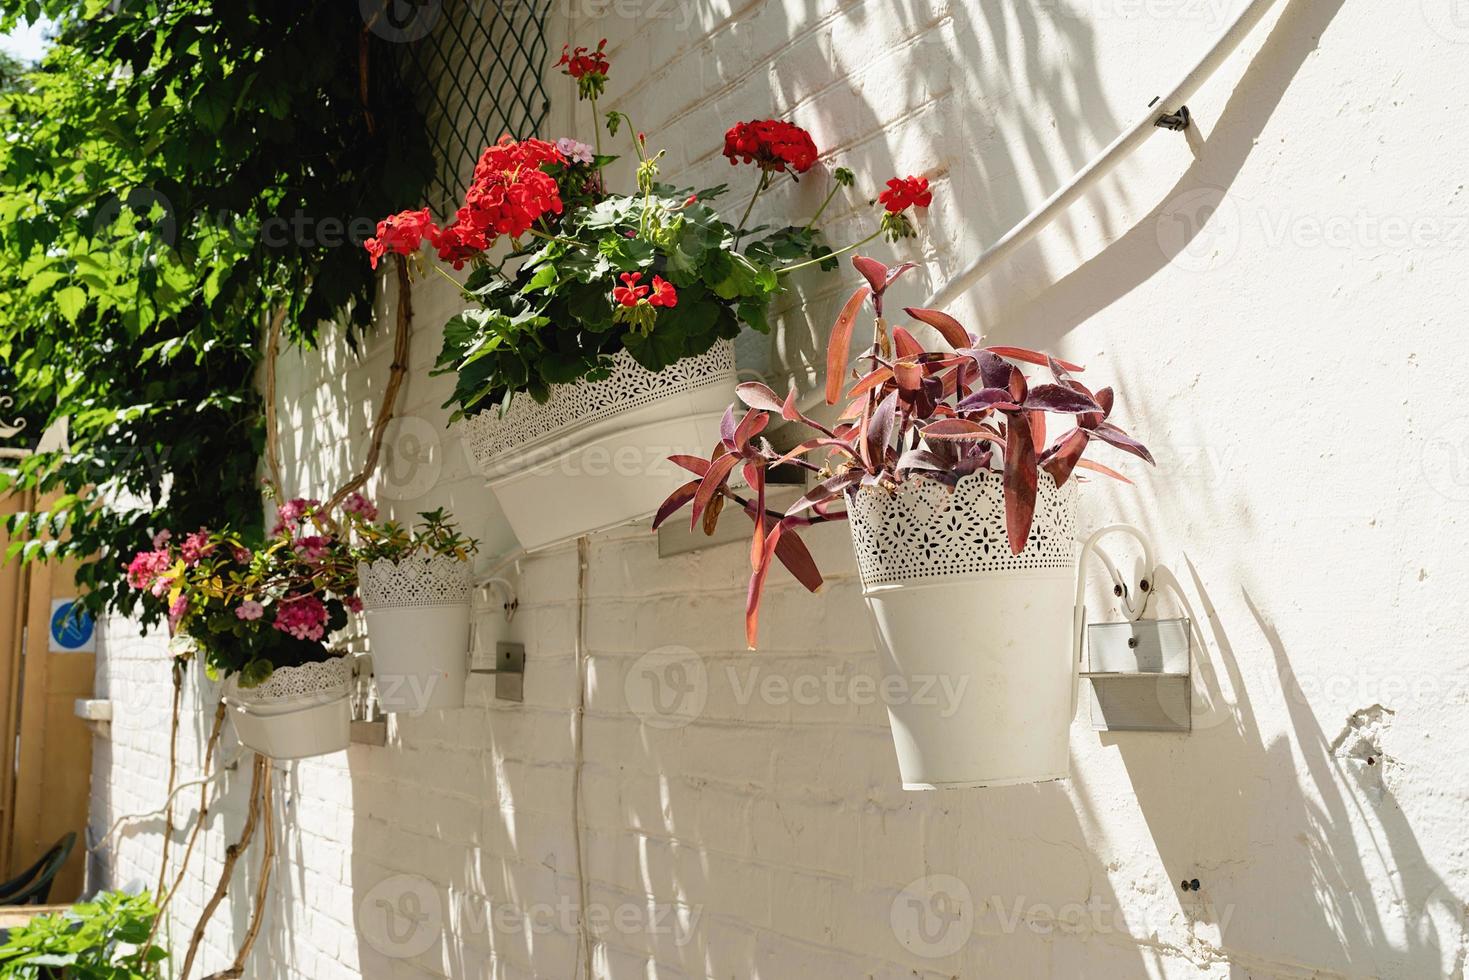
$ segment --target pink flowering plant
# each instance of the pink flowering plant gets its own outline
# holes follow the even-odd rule
[[[320,513],[318,500],[294,499],[278,506],[276,527],[264,542],[253,548],[233,532],[202,529],[180,536],[165,530],[155,536],[152,549],[138,553],[127,567],[128,586],[142,594],[146,610],[166,616],[172,634],[190,636],[198,645],[211,677],[238,675],[241,686],[252,687],[262,683],[275,669],[329,659],[328,636],[346,625],[348,611],[357,609],[355,562],[340,531]]]
[[[462,534],[445,509],[419,513],[420,521],[411,528],[392,520],[377,522],[377,508],[355,493],[342,507],[351,531],[351,553],[356,561],[369,563],[384,558],[398,563],[413,557],[427,558],[439,555],[448,556],[460,561],[469,561],[478,550],[478,541]]]
[[[456,416],[506,404],[520,392],[544,402],[552,385],[607,377],[613,355],[623,350],[650,372],[706,352],[746,327],[768,332],[770,302],[786,288],[788,274],[807,267],[835,270],[837,256],[881,235],[897,238],[915,234],[908,213],[929,205],[932,195],[922,177],[895,178],[872,203],[875,229],[861,242],[833,250],[816,225],[840,188],[854,186],[856,177],[844,167],[829,171],[827,193],[808,221],[752,228],[748,223],[757,199],[781,177],[801,180],[819,173],[821,152],[809,132],[786,120],[768,119],[734,123],[724,135],[722,154],[734,169],[752,175],[741,218],[730,223],[717,207],[728,186],[682,189],[660,179],[664,151],[651,149],[647,138],[622,111],[599,113],[597,104],[612,69],[604,41],[595,47],[567,47],[556,67],[576,81],[579,98],[591,103],[595,137],[591,145],[569,137],[553,140],[503,138],[482,152],[462,205],[447,223],[437,224],[427,209],[406,210],[383,220],[365,245],[374,266],[389,253],[417,258],[425,242],[456,269],[472,266],[462,293],[472,307],[447,322],[437,372],[456,374]],[[603,131],[635,154],[635,187],[609,191],[604,172],[619,158],[603,151]]]

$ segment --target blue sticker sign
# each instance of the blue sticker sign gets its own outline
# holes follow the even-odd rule
[[[52,599],[50,623],[50,653],[95,652],[95,624],[92,616],[86,611],[77,607],[74,599]]]

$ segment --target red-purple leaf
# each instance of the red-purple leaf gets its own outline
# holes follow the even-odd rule
[[[1028,392],[1028,384],[1024,375],[1019,369],[1011,366],[1007,387],[1014,402],[1021,404],[1025,402]]]
[[[1028,411],[1027,413],[1032,435],[1032,441],[1034,452],[1038,454],[1044,449],[1046,438],[1046,420],[1045,413],[1041,411]]]
[[[682,468],[702,477],[708,472],[710,461],[701,457],[685,455],[674,455],[667,458]]]
[[[702,481],[696,479],[684,484],[674,491],[662,504],[655,515],[652,526],[653,530],[657,530],[671,515],[693,499]]]
[[[1115,398],[1113,389],[1109,387],[1105,387],[1097,392],[1095,399],[1103,411],[1104,417],[1109,416],[1113,409]]]
[[[1044,367],[1048,365],[1050,358],[1047,354],[1025,348],[1010,346],[990,346],[983,349],[1000,356]],[[1078,372],[1085,371],[1084,367],[1067,361],[1057,359],[1057,363],[1068,371]]]
[[[1011,392],[1006,388],[987,388],[977,390],[959,402],[957,407],[962,411],[979,411],[988,409],[1015,410],[1021,407],[1011,400]]]
[[[1078,414],[1100,411],[1100,407],[1093,399],[1082,393],[1058,384],[1041,384],[1030,389],[1023,402],[1024,409],[1035,411]]]
[[[894,326],[893,332],[894,347],[898,358],[917,358],[925,353],[924,348],[909,331],[900,326]]]
[[[940,419],[922,428],[922,436],[926,439],[989,440],[999,442],[1003,441],[999,433],[988,427],[967,419],[958,418]]]
[[[943,311],[909,307],[904,309],[908,315],[928,325],[938,331],[952,348],[956,350],[972,347],[977,340],[953,317]]]
[[[765,469],[763,463],[748,462],[742,467],[745,477],[751,488],[756,491],[755,510],[754,516],[755,528],[751,551],[751,564],[752,570],[758,567],[761,557],[766,517],[765,480]]]
[[[759,382],[746,382],[737,386],[736,393],[740,400],[751,408],[779,413],[783,412],[784,404],[771,388]]]
[[[729,405],[726,410],[721,420],[720,429],[721,439],[725,449],[734,450],[734,437],[737,425],[734,413],[734,405]]]
[[[779,466],[816,449],[824,447],[844,453],[853,460],[858,460],[858,455],[846,441],[840,439],[827,437],[816,437],[799,445],[768,465],[773,466]]]
[[[835,404],[840,396],[846,370],[855,318],[870,291],[868,287],[862,285],[848,299],[831,330],[827,354],[826,398],[827,404]]]
[[[811,554],[797,533],[792,532],[784,534],[778,539],[775,550],[776,557],[786,568],[809,592],[818,593],[824,584],[822,576]]]
[[[870,372],[862,378],[858,382],[847,394],[847,399],[856,399],[868,391],[878,387],[894,377],[893,369],[886,367],[879,367]]]
[[[777,523],[763,541],[759,557],[749,583],[747,595],[746,623],[747,645],[752,650],[756,649],[758,632],[758,613],[764,585],[772,560],[782,535],[793,523],[787,519]]]
[[[1117,471],[1100,463],[1085,459],[1080,459],[1077,464],[1078,468],[1086,469],[1103,474],[1128,484],[1134,483],[1129,478]]]
[[[795,389],[791,389],[781,409],[781,417],[787,421],[798,421],[817,431],[830,436],[834,435],[831,429],[801,413],[797,405]]]
[[[1153,465],[1154,459],[1144,445],[1134,439],[1116,426],[1109,422],[1104,422],[1089,430],[1091,434],[1115,447],[1138,457]]]
[[[1071,476],[1089,441],[1086,430],[1076,428],[1059,442],[1042,466],[1051,475],[1058,486],[1063,485]]]
[[[852,468],[832,476],[813,487],[802,497],[791,505],[786,512],[786,517],[792,517],[806,509],[837,497],[848,487],[857,483],[863,475],[860,469]]]
[[[695,529],[704,510],[715,495],[725,483],[733,469],[740,459],[737,453],[727,453],[712,462],[697,491],[693,501],[693,510],[690,523],[690,532]]]
[[[1007,441],[1004,463],[1004,488],[1007,534],[1012,553],[1019,555],[1025,548],[1033,521],[1038,484],[1037,461],[1026,415],[1021,412],[1008,416]]]
[[[865,431],[867,442],[867,457],[871,469],[881,468],[885,462],[887,449],[891,441],[895,419],[897,392],[890,392],[875,408]]]
[[[769,416],[759,410],[751,408],[735,430],[733,442],[735,451],[743,452],[752,438],[760,433],[768,426]]]
[[[854,255],[851,260],[851,264],[866,280],[874,294],[880,295],[887,285],[888,279],[888,269],[883,263],[865,256]]]
[[[945,461],[931,451],[923,449],[911,449],[902,454],[897,463],[895,468],[900,471],[911,470],[921,470],[941,472],[947,468]]]
[[[909,360],[901,360],[894,363],[893,368],[893,374],[899,389],[910,396],[919,390],[926,375],[925,367]]]

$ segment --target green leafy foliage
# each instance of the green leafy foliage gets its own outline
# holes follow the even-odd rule
[[[70,421],[70,451],[29,458],[0,480],[0,489],[61,495],[61,501],[10,521],[11,557],[79,559],[77,579],[89,608],[132,610],[137,597],[119,584],[122,566],[161,527],[233,526],[250,538],[261,531],[257,470],[263,437],[254,379],[263,329],[273,308],[284,308],[289,335],[309,344],[320,321],[344,316],[357,326],[369,323],[375,279],[360,260],[361,243],[386,205],[417,196],[431,168],[422,121],[394,70],[394,46],[364,30],[355,10],[324,0],[124,0],[120,3],[0,0],[0,24],[43,13],[57,22],[57,40],[41,66],[0,97],[0,116],[9,137],[0,144],[0,355],[9,373],[4,379],[34,433],[63,416]]]
[[[821,259],[830,252],[816,230],[782,227],[741,247],[737,232],[709,203],[726,190],[721,186],[697,192],[653,182],[647,194],[608,196],[568,208],[556,224],[554,240],[533,239],[535,246],[510,256],[520,264],[512,273],[485,264],[473,270],[465,290],[480,306],[456,317],[446,327],[437,373],[458,373],[452,401],[458,415],[503,403],[520,391],[544,401],[551,385],[605,376],[611,355],[624,348],[649,371],[658,371],[680,359],[705,353],[720,340],[736,337],[743,323],[763,332],[769,331],[768,304],[782,287],[776,269],[796,258]],[[658,274],[677,289],[677,305],[647,312],[647,323],[618,317],[613,291],[623,273],[640,273],[645,284]],[[835,268],[836,259],[818,264]]]
[[[430,512],[419,512],[420,522],[409,528],[394,520],[378,523],[360,511],[346,514],[353,532],[352,554],[355,561],[370,562],[385,558],[397,563],[412,556],[431,557],[441,555],[450,556],[460,561],[467,561],[478,551],[478,541],[462,534],[444,507]]]
[[[37,917],[20,927],[11,930],[7,940],[0,948],[0,980],[161,980],[167,952],[155,945],[144,951],[158,911],[150,895],[103,892],[92,901],[76,905],[64,913]]]

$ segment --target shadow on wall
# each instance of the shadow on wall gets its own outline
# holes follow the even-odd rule
[[[1191,736],[1100,736],[1120,756],[1159,859],[1174,881],[1200,879],[1201,891],[1181,891],[1177,912],[1201,950],[1221,950],[1233,976],[1243,980],[1308,963],[1335,976],[1439,976],[1463,966],[1464,905],[1430,865],[1394,796],[1395,762],[1382,751],[1393,713],[1375,704],[1356,713],[1333,739],[1324,732],[1309,707],[1278,632],[1247,591],[1240,596],[1250,622],[1227,624],[1194,562],[1186,557],[1186,582],[1159,566],[1157,584],[1194,624],[1195,701]],[[1290,731],[1267,745],[1248,695],[1278,689],[1288,712]],[[1235,650],[1240,645],[1266,648],[1273,656],[1275,675],[1246,677]]]
[[[908,302],[919,301],[925,276],[930,289],[973,257],[965,252],[992,241],[1027,213],[1036,187],[1057,188],[1118,132],[1121,125],[1106,103],[1096,63],[1095,31],[1086,18],[1064,4],[1021,2],[935,4],[906,0],[896,4],[844,3],[823,18],[827,25],[840,20],[849,32],[891,38],[891,44],[872,58],[872,44],[851,56],[829,39],[815,58],[809,44],[781,47],[767,72],[772,109],[842,143],[822,148],[830,164],[850,166],[859,174],[858,192],[875,193],[888,177],[919,171],[927,173],[938,191],[921,239],[897,243],[875,241],[861,250],[887,261],[914,259],[921,268],[903,287]],[[826,331],[852,286],[853,274],[844,261],[838,274],[798,274],[780,305],[786,315],[772,343],[770,375],[810,383],[824,364]],[[846,210],[830,209],[823,221],[836,245],[863,238],[877,221],[874,207],[863,198]],[[822,19],[818,3],[806,2],[799,26],[791,4],[765,3],[747,23],[751,31],[789,32]],[[777,189],[761,201],[763,213],[804,213],[820,201],[820,187]],[[1097,225],[1109,236],[1128,203],[1126,189],[1115,184],[1095,209]],[[718,38],[705,51],[717,63],[742,49],[716,46]],[[738,75],[738,64],[719,73]]]

